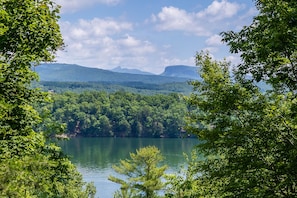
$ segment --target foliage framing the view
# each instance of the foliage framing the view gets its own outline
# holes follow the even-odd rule
[[[297,71],[296,66],[297,54],[296,50],[297,40],[297,1],[293,0],[255,0],[259,12],[258,16],[254,17],[253,23],[249,26],[244,27],[241,31],[238,32],[230,31],[222,33],[223,39],[230,47],[230,51],[233,53],[240,53],[243,63],[239,65],[237,72],[240,75],[252,74],[254,80],[258,81],[263,80],[267,81],[277,88],[285,89],[289,89],[292,91],[297,89]]]
[[[295,183],[296,179],[296,158],[297,150],[295,145],[296,141],[296,116],[295,118],[296,98],[292,93],[281,95],[273,93],[267,94],[262,93],[256,88],[251,83],[248,89],[238,82],[231,79],[228,69],[228,63],[213,61],[208,54],[197,54],[197,62],[201,67],[201,76],[205,79],[201,82],[192,82],[196,90],[189,98],[188,101],[192,108],[188,129],[194,133],[197,134],[202,143],[198,145],[199,153],[203,154],[204,158],[196,169],[203,175],[199,179],[205,183],[211,183],[214,187],[203,196],[210,196],[209,193],[213,196],[220,197],[261,197],[270,196],[285,197],[290,195],[296,195]]]
[[[42,61],[52,61],[57,50],[63,46],[63,42],[58,23],[59,6],[49,0],[0,0],[0,11],[0,155],[0,196],[11,197],[88,197],[94,195],[94,188],[90,185],[84,187],[84,183],[81,176],[70,161],[62,153],[60,148],[52,144],[47,144],[42,133],[38,133],[32,129],[41,121],[39,116],[32,105],[35,103],[46,101],[47,96],[38,90],[30,87],[31,82],[37,79],[37,75],[32,71],[32,67]]]
[[[202,142],[198,147],[198,152],[204,155],[204,159],[197,163],[196,171],[202,175],[196,181],[200,185],[195,191],[196,197],[297,197],[296,183],[297,179],[297,173],[296,169],[297,163],[297,122],[296,111],[297,107],[296,88],[296,38],[297,32],[296,25],[297,3],[292,0],[283,1],[269,0],[258,0],[256,4],[260,14],[255,17],[252,25],[245,27],[238,34],[232,31],[223,33],[223,40],[227,42],[230,47],[231,52],[240,52],[243,62],[235,71],[235,78],[230,78],[230,63],[214,61],[207,53],[197,53],[197,65],[201,66],[200,74],[203,79],[203,82],[193,82],[194,92],[188,99],[191,109],[189,120],[188,129],[197,135]],[[272,85],[273,89],[263,94],[252,82],[262,80]],[[252,73],[252,78],[248,75]]]

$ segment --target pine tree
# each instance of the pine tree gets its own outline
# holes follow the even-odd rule
[[[121,191],[116,192],[115,197],[141,197],[152,198],[157,196],[157,192],[162,189],[164,185],[162,181],[162,178],[167,167],[165,165],[160,167],[158,165],[163,159],[159,149],[154,146],[149,146],[147,147],[141,148],[134,153],[130,153],[130,159],[121,160],[119,165],[114,165],[113,168],[116,172],[125,176],[126,176],[126,180],[112,176],[108,179],[116,183],[121,184]]]

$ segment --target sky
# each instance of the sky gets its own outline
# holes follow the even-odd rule
[[[228,46],[221,42],[220,32],[233,30],[238,32],[242,27],[251,23],[253,18],[257,13],[253,0],[137,0],[53,0],[58,4],[62,6],[61,10],[59,23],[65,44],[65,48],[57,53],[56,62],[61,63],[76,64],[84,66],[105,69],[109,70],[119,66],[123,68],[136,69],[157,74],[163,73],[165,67],[171,65],[184,65],[195,66],[195,54],[201,50],[208,51],[217,60],[221,60],[225,58],[235,64],[239,63],[240,59],[238,55],[230,54]]]

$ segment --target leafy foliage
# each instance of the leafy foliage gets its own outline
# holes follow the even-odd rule
[[[187,112],[187,108],[182,96],[178,94],[160,95],[156,95],[148,96],[120,91],[114,93],[96,92],[86,92],[79,94],[72,93],[54,94],[52,95],[54,102],[48,108],[52,117],[52,123],[65,123],[66,127],[66,133],[72,135],[98,137],[109,137],[113,136],[120,137],[178,137],[183,133],[182,128],[184,125],[184,116]]]
[[[243,75],[251,73],[255,81],[266,80],[276,87],[283,88],[288,88],[291,90],[296,90],[297,73],[296,68],[297,23],[297,2],[294,0],[282,0],[278,1],[274,0],[256,0],[256,4],[260,14],[254,18],[253,23],[249,26],[244,27],[241,31],[237,32],[231,31],[222,33],[223,39],[230,47],[230,51],[233,53],[241,53],[241,57],[244,62],[238,66],[238,74]]]
[[[260,14],[254,18],[253,23],[237,33],[231,31],[222,33],[223,39],[230,47],[230,51],[234,53],[241,53],[242,63],[235,70],[235,79],[231,78],[229,72],[229,64],[225,62],[219,62],[212,60],[208,54],[202,53],[197,53],[197,64],[201,66],[201,72],[202,82],[193,82],[194,91],[188,100],[191,107],[188,128],[203,141],[198,147],[200,153],[204,154],[204,159],[197,163],[197,172],[202,173],[198,179],[199,183],[211,184],[211,190],[202,185],[198,191],[206,193],[202,197],[297,197],[296,178],[296,156],[297,150],[296,143],[297,139],[296,106],[296,17],[297,1],[287,0],[276,1],[272,0],[256,0],[256,5]],[[273,89],[265,93],[261,93],[258,88],[251,83],[262,80],[272,84]],[[248,75],[252,73],[252,78]]]
[[[130,158],[132,159],[121,160],[119,165],[114,165],[113,168],[116,172],[121,174],[127,177],[126,180],[112,176],[109,177],[109,180],[121,184],[121,191],[115,194],[116,197],[133,197],[143,197],[150,198],[157,197],[157,191],[161,190],[164,185],[162,181],[162,178],[167,167],[168,166],[164,166],[158,167],[158,164],[162,161],[163,157],[160,152],[158,148],[154,146],[150,146],[141,148],[134,153],[130,153]]]
[[[211,184],[207,183],[198,183],[201,182],[199,178],[201,174],[197,172],[196,168],[199,162],[198,155],[199,157],[199,155],[195,149],[192,152],[190,158],[188,155],[184,154],[186,161],[185,167],[181,167],[178,173],[168,174],[165,175],[166,181],[165,197],[177,198],[184,197],[201,197],[202,193],[199,192],[199,190],[203,184],[210,189]],[[204,188],[205,192],[206,188]]]
[[[193,110],[190,116],[189,125],[189,130],[196,134],[202,142],[198,147],[200,152],[204,155],[204,159],[197,165],[197,171],[202,174],[199,180],[207,183],[211,183],[213,187],[212,191],[207,191],[206,197],[212,196],[219,197],[294,197],[297,193],[295,186],[296,176],[296,171],[294,167],[297,165],[295,155],[297,151],[296,144],[296,118],[295,113],[296,103],[296,99],[293,93],[279,94],[274,92],[265,94],[262,93],[250,83],[247,89],[247,84],[242,85],[240,81],[235,81],[231,79],[228,71],[228,63],[213,61],[208,54],[201,53],[197,55],[197,64],[201,65],[201,75],[204,81],[200,82],[192,82],[196,90],[189,98],[188,101]]]
[[[47,95],[37,89],[30,88],[31,82],[39,77],[32,71],[31,67],[41,61],[49,61],[53,60],[56,50],[62,46],[63,42],[57,21],[58,19],[59,7],[49,0],[25,0],[21,1],[17,0],[1,0],[0,5],[1,9],[0,14],[0,112],[0,180],[0,197],[74,197],[78,196],[85,197],[94,196],[94,189],[90,184],[84,190],[84,183],[75,168],[67,158],[63,155],[58,147],[47,143],[42,133],[38,133],[32,129],[41,121],[37,111],[33,108],[33,104],[47,100]]]
[[[46,81],[42,81],[34,84],[34,86],[42,88],[42,90],[47,91],[58,93],[70,92],[81,93],[87,91],[104,91],[110,93],[117,92],[118,90],[122,90],[126,92],[136,93],[146,95],[167,94],[174,93],[178,93],[186,95],[190,93],[192,89],[190,85],[186,82],[177,82],[157,84],[138,82],[62,82]]]

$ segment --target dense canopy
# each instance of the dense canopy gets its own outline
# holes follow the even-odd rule
[[[63,44],[59,26],[57,22],[58,18],[59,8],[55,3],[49,0],[0,0],[0,11],[0,197],[88,197],[94,195],[94,189],[91,185],[85,186],[80,175],[66,156],[62,153],[60,148],[52,144],[47,143],[43,133],[33,130],[41,120],[37,112],[33,107],[33,104],[42,102],[47,99],[47,95],[37,89],[31,88],[31,82],[37,79],[37,75],[32,71],[32,67],[42,61],[49,61],[53,60],[55,53]]]

